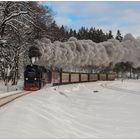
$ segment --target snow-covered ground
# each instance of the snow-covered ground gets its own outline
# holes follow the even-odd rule
[[[140,85],[139,87],[140,80],[126,80],[128,81],[101,82],[103,81],[98,82],[77,84],[60,86],[45,88],[41,90],[28,95],[22,97],[16,100],[1,108],[0,109],[0,138],[140,138]]]
[[[19,81],[18,84],[19,85],[13,85],[12,87],[10,82],[8,85],[8,94],[11,94],[9,93],[13,94],[15,91],[16,93],[18,89],[20,92],[23,88],[23,81]],[[3,94],[7,94],[7,86],[5,86],[3,81],[1,79],[0,81],[0,96]]]

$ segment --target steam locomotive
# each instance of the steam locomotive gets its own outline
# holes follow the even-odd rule
[[[24,90],[29,90],[33,91],[41,89],[46,83],[50,83],[51,81],[51,72],[45,68],[41,66],[33,65],[27,65],[27,66],[24,73]]]
[[[49,83],[53,83],[53,85],[69,84],[72,83],[89,82],[91,82],[101,80],[115,80],[115,73],[83,73],[69,72],[55,71],[51,71],[41,66],[33,65],[28,65],[25,70],[24,75],[24,90],[29,90],[33,91],[41,89],[45,84]]]

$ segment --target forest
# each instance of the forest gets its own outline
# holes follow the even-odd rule
[[[30,63],[29,52],[30,48],[37,46],[37,42],[41,42],[44,38],[49,39],[52,43],[57,41],[64,42],[68,42],[69,38],[74,37],[78,40],[90,40],[96,43],[104,42],[110,39],[115,39],[122,43],[123,37],[119,28],[116,32],[116,35],[113,35],[111,30],[105,33],[102,29],[98,29],[95,27],[87,28],[83,26],[78,30],[72,29],[63,25],[62,26],[58,26],[55,20],[55,15],[53,11],[48,6],[40,4],[39,2],[26,2],[22,1],[20,2],[8,1],[4,2],[4,1],[0,3],[0,78],[5,82],[5,86],[9,81],[13,85],[17,84],[18,80],[22,78],[25,66]],[[132,72],[136,73],[140,72],[140,67],[133,67],[133,62],[119,62],[114,65],[113,66],[111,62],[108,66],[98,69],[102,72],[109,71],[114,71],[118,73],[121,72],[121,73],[130,72],[130,76]],[[97,69],[97,65],[88,65],[86,66],[81,67],[88,70]],[[35,57],[42,55],[40,54],[34,54]]]

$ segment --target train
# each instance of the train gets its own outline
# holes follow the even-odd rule
[[[24,90],[30,91],[34,91],[39,90],[47,84],[52,83],[53,86],[58,85],[66,84],[77,83],[88,82],[103,81],[110,81],[115,80],[116,76],[116,74],[114,72],[110,73],[85,73],[71,72],[59,71],[46,69],[45,67],[36,65],[27,65],[24,74]]]
[[[25,70],[24,73],[24,90],[31,91],[35,91],[41,89],[45,84],[46,86],[46,84],[51,82],[51,71],[46,69],[45,67],[36,65],[27,65]]]

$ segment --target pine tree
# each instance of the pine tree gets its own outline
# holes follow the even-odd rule
[[[73,35],[73,30],[71,28],[69,31],[69,37],[72,37]]]
[[[77,37],[77,33],[75,29],[73,32],[73,36],[76,37]]]
[[[59,41],[63,41],[61,42],[66,41],[66,32],[64,26],[62,25],[59,30]]]
[[[121,42],[123,38],[121,35],[120,30],[117,30],[116,38],[115,39],[120,41]]]
[[[112,34],[112,33],[111,29],[107,35],[107,39],[113,39],[114,38]]]

